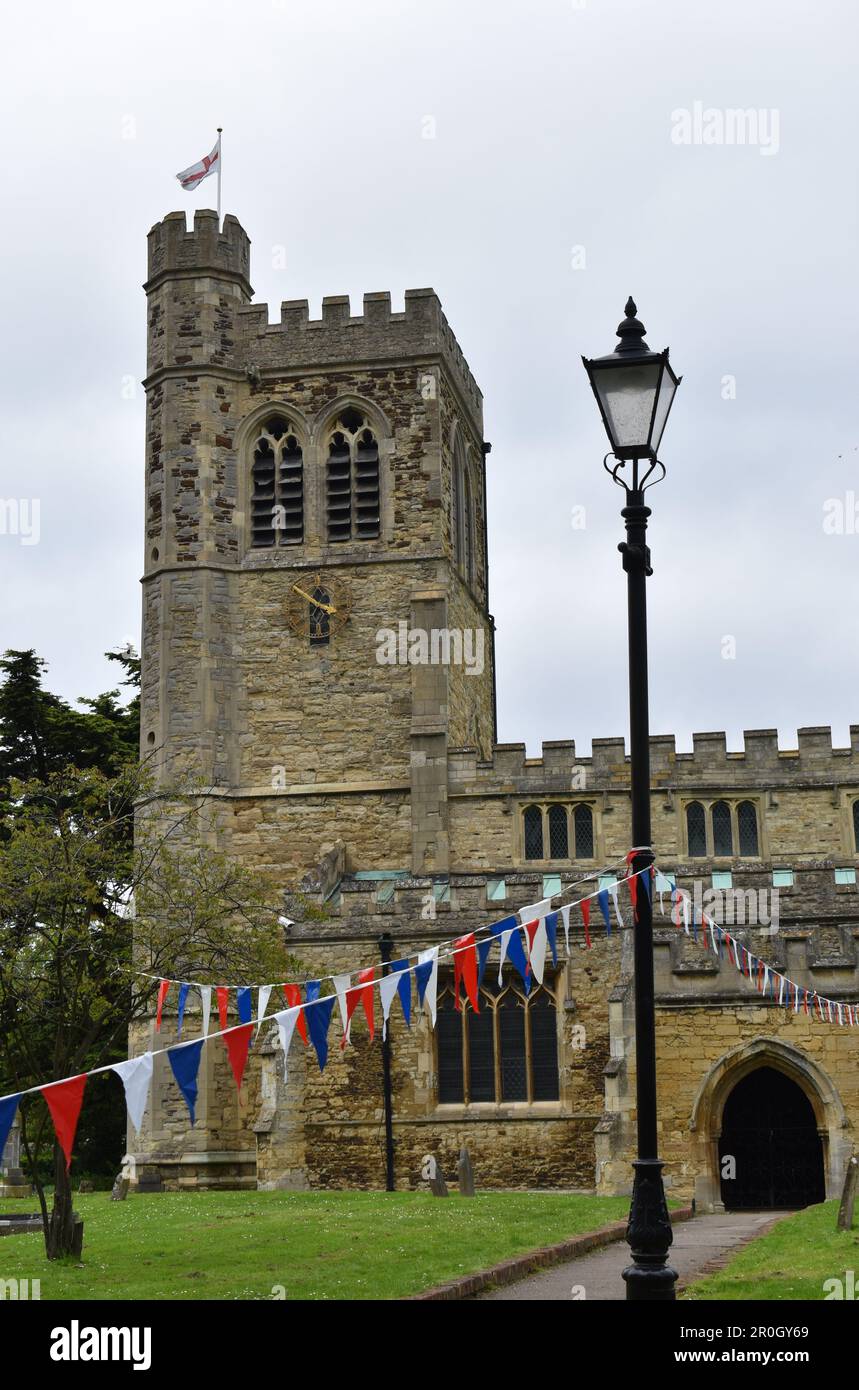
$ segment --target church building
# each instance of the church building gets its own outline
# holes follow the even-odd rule
[[[189,232],[183,213],[171,213],[149,233],[145,560],[143,598],[142,748],[164,783],[190,776],[209,789],[213,841],[284,889],[290,949],[311,975],[328,976],[379,962],[380,937],[390,934],[394,960],[484,926],[544,897],[566,902],[616,880],[630,845],[629,766],[622,738],[595,738],[587,758],[571,742],[544,742],[539,759],[497,738],[494,622],[489,610],[486,481],[490,460],[480,391],[433,289],[408,290],[400,313],[386,292],[366,294],[359,313],[341,296],[323,299],[321,319],[310,319],[306,300],[283,302],[278,323],[253,298],[249,238],[235,217],[199,211]],[[479,1010],[454,1008],[453,979],[440,974],[437,1029],[415,1008],[410,1029],[392,1012],[393,1124],[397,1186],[418,1187],[424,1155],[434,1154],[449,1175],[465,1142],[481,1186],[629,1192],[636,1143],[631,923],[592,921],[588,946],[579,914],[571,918],[570,947],[526,995],[517,972],[490,966],[482,978]],[[669,1196],[696,1200],[699,1209],[801,1205],[838,1193],[859,1120],[859,1031],[782,1005],[654,902],[660,1145]],[[859,861],[859,725],[848,748],[834,748],[828,728],[799,729],[796,748],[780,749],[774,729],[747,731],[742,750],[728,751],[724,732],[694,734],[692,752],[678,752],[671,734],[651,739],[653,844],[661,871],[692,894],[709,890],[748,912],[730,931],[773,969],[835,1001],[859,1001],[856,865]],[[325,1071],[295,1042],[286,1083],[274,1038],[263,1028],[239,1096],[221,1046],[204,1047],[195,1128],[161,1055],[142,1135],[128,1135],[139,1169],[170,1187],[381,1187],[385,1178],[381,1051],[356,1013],[352,1047],[333,1049]],[[135,1053],[173,1041],[176,1017],[132,1028]]]

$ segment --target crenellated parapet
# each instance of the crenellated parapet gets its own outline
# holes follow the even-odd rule
[[[418,366],[439,358],[466,402],[476,427],[482,431],[482,395],[444,314],[437,294],[430,288],[406,290],[404,312],[392,312],[390,292],[364,294],[362,314],[352,314],[349,296],[330,296],[323,299],[321,318],[311,318],[307,299],[282,302],[279,323],[270,323],[267,304],[247,304],[239,314],[239,327],[248,364],[263,380],[315,367],[413,362]]]
[[[780,748],[776,729],[744,731],[744,747],[737,751],[729,750],[725,731],[693,733],[693,752],[677,752],[675,735],[650,736],[651,776],[654,789],[711,786],[761,789],[805,785],[829,786],[859,781],[859,725],[850,726],[851,747],[834,747],[830,726],[799,728],[795,747]],[[545,794],[568,791],[578,785],[579,789],[606,791],[629,789],[629,761],[623,738],[594,739],[590,756],[577,756],[574,741],[543,742],[541,757],[528,757],[525,743],[495,744],[491,761],[480,761],[473,749],[449,751],[451,788],[461,793]]]

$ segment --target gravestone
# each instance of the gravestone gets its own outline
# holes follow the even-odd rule
[[[32,1194],[31,1186],[26,1180],[20,1166],[20,1128],[17,1118],[12,1126],[5,1148],[0,1156],[0,1198],[14,1198],[27,1197]]]
[[[159,1168],[153,1164],[146,1164],[138,1166],[137,1179],[137,1193],[155,1193],[164,1191]]]
[[[94,1192],[94,1184],[91,1180],[81,1179],[79,1186],[79,1194],[86,1194]]]
[[[859,1162],[854,1154],[848,1162],[842,1195],[838,1213],[836,1230],[851,1230],[853,1225],[854,1208],[859,1170]]]
[[[461,1196],[474,1197],[475,1193],[474,1173],[467,1147],[463,1146],[460,1151],[458,1165],[458,1180],[459,1192]]]
[[[422,1178],[429,1183],[431,1193],[437,1197],[448,1197],[449,1193],[440,1165],[434,1155],[427,1155],[423,1161],[421,1171]]]
[[[111,1197],[112,1201],[123,1201],[127,1199],[130,1185],[129,1178],[120,1173],[116,1178],[112,1188]]]

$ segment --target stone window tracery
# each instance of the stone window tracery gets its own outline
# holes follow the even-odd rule
[[[448,983],[439,995],[436,1035],[438,1103],[455,1104],[557,1101],[559,1097],[557,1010],[553,984],[547,981],[527,996],[512,978],[505,978],[502,986],[485,978],[479,993],[480,1012],[476,1014],[467,999],[463,999],[461,1012],[455,1009],[452,987]]]
[[[329,542],[376,539],[380,536],[381,516],[379,444],[376,435],[363,412],[351,405],[340,412],[329,435],[326,465],[326,527]]]
[[[296,432],[286,416],[273,413],[260,429],[254,446],[251,473],[250,524],[252,548],[298,546],[304,539],[304,486],[303,451]]]

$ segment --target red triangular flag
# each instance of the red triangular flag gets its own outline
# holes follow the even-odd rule
[[[301,1003],[301,994],[300,985],[293,983],[287,983],[282,985],[283,994],[288,1007],[295,1007]],[[308,1044],[306,1017],[303,1008],[296,1019],[296,1027],[305,1045]]]
[[[156,1023],[156,1031],[160,1031],[161,1027],[163,1005],[169,990],[170,980],[161,980],[159,984],[157,1004]]]
[[[368,1024],[370,1040],[374,1039],[375,1030],[374,1017],[374,992],[372,983],[374,976],[374,967],[369,967],[359,972],[356,977],[356,982],[364,987],[353,987],[346,991],[346,1029],[340,1042],[341,1050],[345,1049],[349,1027],[353,1015],[360,1000]]]
[[[530,959],[533,949],[534,941],[536,933],[540,925],[540,919],[536,919],[525,925],[525,929],[528,943],[528,961],[526,971],[526,979],[531,973],[531,968]]]
[[[464,981],[467,994],[475,1013],[479,1013],[477,990],[478,965],[474,933],[469,933],[454,941],[455,1003],[456,1009],[461,1011],[460,992],[460,981]]]
[[[249,1049],[254,1027],[253,1023],[237,1025],[223,1033],[223,1040],[228,1052],[231,1067],[238,1089],[240,1089],[247,1061]]]
[[[580,903],[580,908],[583,921],[586,945],[590,949],[591,943],[589,932],[590,910],[590,901],[584,898]]]
[[[216,993],[221,1029],[222,1032],[227,1029],[228,1023],[229,988],[221,986],[216,988]]]
[[[40,1088],[49,1108],[53,1121],[57,1139],[66,1158],[67,1170],[70,1169],[73,1145],[82,1103],[87,1077],[85,1073],[56,1084]]]

